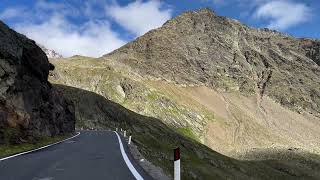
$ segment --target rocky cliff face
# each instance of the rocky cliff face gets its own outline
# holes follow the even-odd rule
[[[279,103],[298,112],[306,111],[320,117],[320,88],[319,41],[308,39],[299,39],[274,31],[266,29],[254,29],[242,24],[237,21],[216,15],[209,9],[203,9],[198,11],[187,12],[167,22],[160,28],[149,32],[136,40],[105,56],[107,58],[115,59],[129,66],[143,76],[155,79],[161,79],[179,84],[192,85],[204,85],[213,89],[230,92],[239,91],[246,95],[256,94],[259,100],[264,96],[268,96]]]
[[[22,35],[15,32],[7,27],[4,23],[0,22],[0,111],[0,144],[5,143],[17,143],[27,141],[31,141],[38,137],[45,136],[50,136],[73,132],[75,125],[74,109],[72,103],[65,100],[62,96],[61,92],[53,88],[47,80],[49,71],[54,69],[53,65],[49,63],[45,53],[37,46],[35,42]]]

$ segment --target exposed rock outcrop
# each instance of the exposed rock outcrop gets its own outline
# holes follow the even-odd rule
[[[61,92],[52,87],[50,83],[47,81],[49,70],[53,70],[54,66],[50,64],[46,55],[36,44],[35,42],[12,30],[0,21],[0,144],[5,143],[17,143],[27,141],[32,141],[39,137],[46,136],[50,136],[74,132],[75,124],[74,108],[72,103],[64,99]]]

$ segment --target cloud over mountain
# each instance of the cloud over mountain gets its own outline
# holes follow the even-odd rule
[[[108,21],[89,21],[81,25],[75,25],[69,22],[68,20],[61,16],[55,15],[45,22],[38,24],[27,23],[23,24],[19,24],[15,27],[18,31],[26,35],[30,38],[35,40],[46,47],[54,50],[60,53],[65,56],[71,56],[77,54],[95,57],[100,56],[115,49],[119,47],[126,42],[120,38],[117,33],[112,30]]]
[[[152,0],[145,2],[140,1],[136,1],[125,6],[120,6],[116,4],[106,7],[107,14],[111,16],[116,22],[122,26],[127,30],[132,33],[138,36],[142,35],[148,31],[155,28],[160,27],[164,23],[171,18],[171,9],[163,9],[163,4],[159,1]]]
[[[26,7],[8,7],[0,13],[0,18],[4,20],[15,20],[13,24],[13,28],[48,48],[56,51],[66,57],[78,54],[87,56],[98,57],[120,47],[128,41],[122,33],[120,37],[120,31],[134,36],[135,37],[160,26],[167,20],[171,18],[171,10],[163,5],[160,1],[151,0],[143,2],[138,1],[122,6],[115,3],[108,3],[105,1],[100,1],[96,0],[83,3],[59,2],[50,2],[46,0],[38,0],[29,11],[25,11]],[[117,23],[117,27],[113,26]]]
[[[274,29],[283,30],[299,24],[305,22],[309,20],[311,16],[311,11],[309,7],[302,3],[296,3],[289,1],[282,1],[278,0],[276,1],[272,1],[265,3],[260,6],[259,6],[254,15],[257,18],[263,19],[267,19],[267,26],[272,29]]]

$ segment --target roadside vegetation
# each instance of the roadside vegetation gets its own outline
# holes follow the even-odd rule
[[[0,158],[4,158],[5,157],[23,152],[28,151],[42,147],[53,143],[61,141],[67,138],[72,136],[72,134],[67,134],[69,135],[62,135],[51,137],[45,137],[41,138],[35,142],[33,143],[12,144],[7,143],[3,145],[0,145]]]

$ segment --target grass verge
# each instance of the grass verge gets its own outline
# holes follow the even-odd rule
[[[61,141],[72,136],[74,134],[70,134],[66,135],[61,135],[53,137],[44,137],[35,143],[27,143],[12,145],[7,144],[3,145],[0,145],[0,158],[2,158],[19,153],[32,150],[50,144]]]

